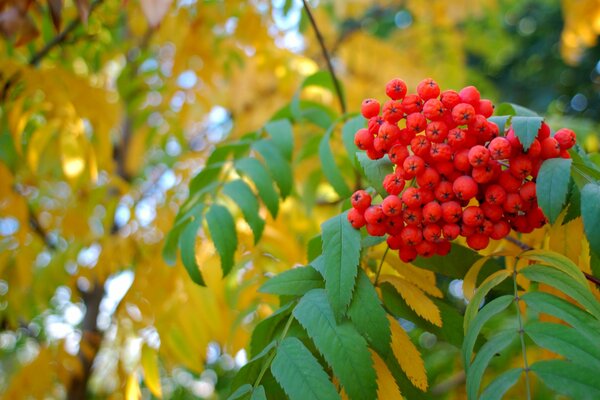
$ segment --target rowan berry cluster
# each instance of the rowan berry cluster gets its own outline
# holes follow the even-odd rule
[[[394,166],[394,172],[386,176],[382,184],[388,195],[380,193],[384,201],[376,205],[367,191],[359,190],[352,195],[348,218],[353,227],[358,229],[364,226],[371,236],[387,236],[387,242],[391,249],[398,250],[401,259],[407,263],[419,256],[446,255],[450,250],[450,242],[460,236],[464,237],[468,246],[477,251],[487,247],[490,239],[498,240],[507,236],[513,228],[517,232],[528,233],[543,226],[547,220],[537,202],[536,191],[536,177],[543,161],[550,158],[569,157],[567,150],[575,144],[575,133],[568,129],[560,129],[552,136],[548,125],[543,122],[536,137],[526,152],[511,126],[506,132],[499,132],[499,126],[487,119],[493,115],[494,107],[490,100],[481,99],[479,91],[472,85],[457,92],[453,90],[442,91],[434,80],[426,79],[419,83],[416,94],[407,94],[407,86],[401,79],[393,79],[386,86],[386,93],[390,100],[381,105],[376,99],[364,99],[361,109],[362,114],[368,121],[368,128],[357,130],[354,143],[372,159],[380,159],[387,154]]]

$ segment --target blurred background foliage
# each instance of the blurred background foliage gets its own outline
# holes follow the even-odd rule
[[[161,258],[162,242],[187,191],[187,182],[202,166],[216,143],[258,129],[297,93],[304,99],[319,102],[338,114],[340,108],[331,92],[313,86],[297,92],[304,78],[327,67],[299,0],[212,1],[208,0],[92,0],[59,1],[0,0],[0,167],[0,391],[6,399],[31,398],[217,398],[246,357],[245,349],[252,327],[276,308],[275,299],[255,290],[269,275],[306,262],[305,246],[323,220],[338,210],[330,205],[332,193],[311,157],[323,131],[310,123],[295,127],[295,154],[306,154],[295,161],[295,195],[283,202],[277,220],[268,219],[263,241],[255,248],[249,228],[239,221],[240,246],[237,268],[223,280],[213,245],[202,236],[197,245],[197,259],[208,285],[202,289],[190,281],[181,263],[170,269]],[[413,89],[422,78],[432,76],[446,89],[475,83],[488,99],[522,104],[576,130],[588,152],[597,154],[600,104],[600,0],[561,1],[554,0],[404,1],[321,0],[310,3],[344,90],[349,112],[357,111],[363,98],[379,95],[388,79],[401,76]],[[423,352],[436,398],[463,398],[458,349],[405,322]],[[442,281],[439,286],[459,307],[464,305],[459,281]],[[307,193],[307,181],[316,182],[314,193]]]

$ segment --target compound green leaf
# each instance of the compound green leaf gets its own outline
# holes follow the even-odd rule
[[[510,120],[513,117],[510,115],[503,115],[499,116],[495,116],[488,118],[488,122],[489,121],[497,125],[499,129],[500,135],[500,136],[504,136],[506,125]]]
[[[265,293],[269,293],[279,295],[303,295],[310,290],[323,287],[323,278],[315,269],[309,266],[295,268],[285,271],[266,281],[258,291]]]
[[[238,160],[235,164],[236,171],[241,175],[249,177],[254,183],[262,200],[269,211],[273,218],[276,218],[279,206],[279,197],[273,185],[273,182],[267,170],[261,162],[257,159],[248,157]]]
[[[180,244],[181,258],[185,268],[193,282],[204,287],[205,284],[198,265],[197,266],[195,248],[197,232],[201,225],[202,219],[200,218],[196,218],[186,226],[183,230],[179,240]]]
[[[246,221],[252,230],[255,244],[259,241],[264,229],[265,222],[259,215],[259,204],[255,194],[249,186],[242,179],[238,179],[229,182],[223,186],[223,193],[234,201],[238,206],[242,212]]]
[[[578,302],[599,320],[600,318],[600,304],[595,298],[587,286],[583,285],[566,274],[553,268],[536,264],[524,268],[519,272],[527,278],[531,280],[547,284],[563,292]]]
[[[291,166],[285,158],[279,149],[272,140],[263,139],[253,143],[252,146],[262,156],[273,179],[276,182],[280,192],[281,197],[284,199],[291,193],[293,181]]]
[[[385,197],[387,192],[385,190],[382,183],[387,174],[393,173],[393,164],[389,159],[387,155],[378,160],[372,160],[367,156],[365,152],[357,152],[356,156],[363,169],[365,175],[370,185],[383,197]]]
[[[212,204],[205,216],[212,239],[220,256],[223,276],[227,275],[230,271],[234,264],[234,254],[237,247],[237,236],[235,228],[235,222],[228,209],[223,206],[216,204]]]
[[[557,392],[579,400],[592,400],[600,398],[600,382],[597,371],[584,366],[579,365],[563,360],[547,360],[534,363],[530,368],[548,387]]]
[[[360,166],[356,157],[356,154],[359,150],[354,142],[354,136],[357,131],[365,126],[365,120],[362,115],[358,115],[346,121],[342,129],[342,139],[348,156],[351,161],[354,168],[359,169]]]
[[[283,340],[278,347],[276,355],[271,366],[271,370],[272,374],[291,400],[306,400],[310,399],[319,400],[339,399],[340,398],[335,388],[320,364],[307,348],[296,338],[291,337]]]
[[[548,218],[551,224],[555,222],[565,204],[568,192],[570,176],[570,171],[572,159],[554,158],[556,159],[549,159],[544,161],[539,171],[536,183],[536,191],[538,202],[544,213]]]
[[[468,370],[474,346],[481,330],[486,322],[506,309],[511,304],[514,302],[514,296],[510,295],[504,295],[493,300],[482,308],[473,319],[465,335],[462,349],[463,357],[463,362],[467,370]]]
[[[587,280],[577,265],[567,257],[559,253],[546,250],[531,250],[521,254],[520,258],[537,261],[544,265],[548,265],[557,269],[570,276],[584,286],[587,286]]]
[[[507,270],[500,270],[489,276],[477,289],[473,297],[467,307],[464,318],[464,332],[467,333],[470,328],[471,322],[477,313],[480,306],[485,297],[489,292],[491,290],[505,280],[505,279],[512,274]]]
[[[293,131],[291,123],[288,119],[280,119],[271,121],[265,125],[265,129],[273,141],[280,151],[288,161],[291,161],[294,143],[293,142]]]
[[[590,341],[584,336],[576,330],[561,324],[551,323],[536,321],[532,321],[526,325],[525,330],[526,334],[539,346],[561,355],[575,363],[589,367],[596,370],[600,370],[600,346],[597,341]]]
[[[590,245],[590,247],[595,253],[600,254],[600,184],[598,182],[586,184],[581,191],[581,212],[583,219],[584,229]]]
[[[324,222],[322,227],[323,254],[325,265],[325,285],[327,292],[329,298],[336,316],[340,317],[346,309],[352,298],[352,294],[355,284],[360,256],[360,244],[361,238],[360,231],[353,228],[350,224],[345,212]]]
[[[482,346],[470,368],[467,372],[466,383],[467,395],[468,399],[476,399],[478,394],[484,372],[492,358],[498,353],[502,351],[514,340],[519,337],[515,330],[507,330],[501,332],[494,336]]]
[[[375,288],[365,273],[361,270],[359,270],[356,286],[353,298],[348,310],[348,315],[359,333],[365,337],[371,346],[380,353],[384,353],[390,350],[391,334],[390,325],[386,316],[386,312],[382,305]]]
[[[292,303],[288,303],[276,310],[268,317],[258,323],[252,332],[252,335],[250,341],[250,356],[255,357],[273,341],[278,330],[278,327],[282,327],[284,319],[289,316],[292,307]]]
[[[315,344],[318,350],[323,356],[345,389],[350,398],[363,399],[371,399],[376,398],[376,374],[373,367],[373,363],[365,340],[354,328],[350,323],[344,323],[340,325],[336,325],[334,314],[327,298],[326,292],[322,289],[314,289],[303,296],[293,312],[294,316],[306,330],[309,336]]]
[[[514,386],[519,379],[523,371],[523,368],[516,368],[507,371],[503,373],[496,378],[488,385],[479,398],[479,400],[501,400],[505,393],[513,386]]]
[[[519,139],[522,145],[524,150],[527,151],[535,139],[542,122],[543,118],[536,116],[514,116],[511,120],[512,126],[514,130],[515,134]]]

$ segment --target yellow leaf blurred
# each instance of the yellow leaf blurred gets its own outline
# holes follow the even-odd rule
[[[442,325],[442,321],[439,309],[432,300],[428,298],[424,292],[410,282],[397,276],[389,275],[382,275],[380,280],[391,284],[406,302],[408,306],[412,309],[421,317],[435,325],[441,327]]]
[[[145,344],[142,349],[141,359],[141,363],[144,373],[144,381],[154,396],[162,399],[162,389],[160,381],[160,375],[158,365],[158,357],[156,351]]]
[[[377,377],[378,395],[378,399],[381,400],[402,399],[403,398],[396,382],[393,376],[385,363],[377,353],[371,350],[371,355],[374,363],[374,367]]]
[[[423,391],[427,391],[428,383],[424,362],[416,346],[413,344],[408,335],[395,319],[388,315],[391,329],[391,343],[393,354],[397,359],[402,369],[415,387]]]
[[[138,379],[135,372],[128,376],[127,381],[125,388],[125,400],[141,400],[141,392]]]

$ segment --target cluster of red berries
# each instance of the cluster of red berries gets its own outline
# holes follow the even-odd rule
[[[488,119],[493,114],[494,106],[490,100],[480,98],[480,92],[473,86],[464,87],[460,92],[448,90],[442,92],[434,80],[426,79],[419,83],[416,94],[407,94],[407,86],[401,79],[393,79],[386,86],[386,93],[391,99],[382,105],[375,99],[364,99],[361,109],[362,114],[368,121],[368,128],[357,130],[354,143],[372,159],[380,159],[387,154],[394,166],[394,172],[386,176],[383,182],[387,195],[380,193],[383,198],[382,204],[374,205],[368,191],[359,190],[352,195],[348,218],[353,227],[358,229],[364,226],[371,236],[387,236],[387,242],[391,249],[398,250],[401,259],[408,263],[418,256],[446,255],[450,250],[450,242],[460,236],[465,237],[468,246],[477,251],[487,247],[490,239],[501,240],[513,229],[518,232],[527,233],[543,226],[547,220],[537,202],[536,191],[536,177],[543,161],[550,158],[569,157],[567,150],[576,143],[575,132],[562,128],[552,136],[548,125],[543,122],[536,137],[526,152],[511,126],[507,132],[499,132],[499,127]]]

